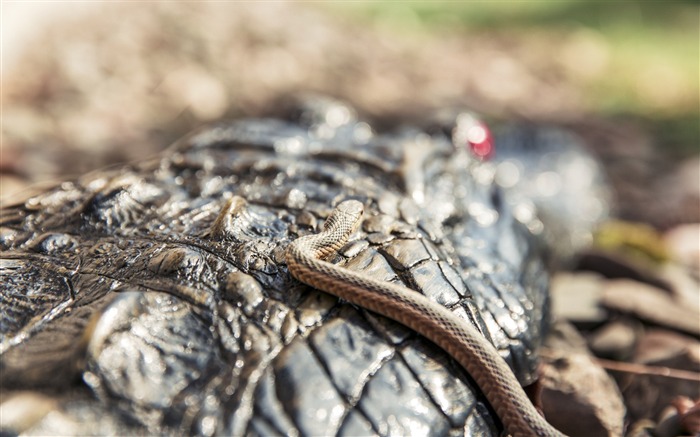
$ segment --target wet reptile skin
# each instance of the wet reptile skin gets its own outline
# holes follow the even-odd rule
[[[365,206],[365,218],[352,240],[328,259],[343,269],[415,290],[479,331],[495,347],[523,386],[537,377],[537,351],[547,325],[548,280],[539,239],[528,230],[529,222],[516,220],[492,182],[489,168],[452,140],[449,123],[430,129],[404,128],[382,135],[354,116],[351,108],[334,102],[317,101],[288,119],[251,119],[219,124],[189,135],[160,156],[137,164],[95,172],[39,193],[15,205],[4,205],[0,214],[0,373],[4,393],[32,389],[53,401],[52,413],[25,425],[24,435],[86,434],[305,435],[500,435],[500,421],[471,377],[448,354],[409,328],[298,282],[289,272],[285,256],[288,246],[301,237],[318,234],[336,204],[355,198]]]
[[[360,223],[364,209],[360,201],[350,200],[339,204],[326,221],[323,231],[318,234],[299,238],[290,244],[286,257],[290,272],[302,282],[397,321],[421,334],[441,347],[468,371],[497,413],[507,431],[514,437],[547,436],[564,436],[545,421],[532,404],[510,369],[494,347],[471,325],[448,310],[408,288],[378,281],[369,276],[340,268],[323,260],[343,247]]]

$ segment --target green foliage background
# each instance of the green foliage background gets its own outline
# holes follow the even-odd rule
[[[574,74],[572,78],[585,92],[584,111],[604,116],[634,116],[649,122],[650,129],[664,138],[663,143],[684,154],[700,151],[700,1],[620,1],[539,0],[529,1],[502,0],[482,1],[333,1],[328,7],[331,11],[348,15],[357,20],[365,20],[419,37],[423,34],[458,33],[466,38],[471,35],[516,36],[536,50],[582,34],[601,55],[594,59],[599,65],[591,71]],[[592,54],[581,50],[582,64]]]

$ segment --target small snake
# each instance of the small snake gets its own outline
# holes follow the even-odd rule
[[[323,260],[339,250],[358,227],[364,210],[362,203],[355,200],[341,202],[325,220],[323,232],[298,238],[289,245],[285,255],[290,273],[301,282],[399,322],[430,340],[443,349],[462,366],[467,370],[482,391],[500,419],[507,432],[514,436],[564,436],[541,416],[530,401],[511,370],[492,344],[474,327],[444,307],[408,288],[376,280],[364,274],[341,268]]]

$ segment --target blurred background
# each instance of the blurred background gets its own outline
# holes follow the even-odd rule
[[[681,222],[700,222],[699,181],[699,10],[698,1],[590,2],[564,0],[516,2],[265,2],[193,3],[181,2],[2,2],[2,193],[3,198],[46,180],[55,181],[109,164],[138,159],[157,152],[188,131],[212,120],[273,112],[283,96],[310,90],[346,99],[368,117],[387,125],[424,119],[432,110],[448,107],[473,108],[491,121],[521,120],[565,126],[577,132],[606,165],[617,195],[616,209],[621,216],[667,228]]]
[[[137,160],[158,153],[188,131],[220,119],[277,113],[287,97],[304,92],[319,92],[346,100],[377,126],[388,129],[403,123],[424,123],[429,115],[442,108],[472,108],[495,127],[516,123],[563,128],[579,137],[582,145],[600,161],[612,190],[611,208],[618,221],[608,223],[596,236],[599,248],[627,254],[621,257],[598,252],[583,256],[578,267],[596,274],[566,274],[554,278],[554,296],[568,290],[577,300],[555,304],[559,315],[577,324],[598,356],[684,369],[700,376],[700,333],[697,321],[700,229],[700,1],[590,1],[395,1],[268,2],[2,2],[2,147],[0,155],[0,199],[3,203],[28,196],[35,190],[108,165]],[[617,378],[627,403],[628,421],[658,416],[676,394],[700,397],[698,384],[653,377],[631,381]],[[655,288],[640,291],[625,280]],[[668,310],[664,318],[646,309]],[[637,309],[624,305],[639,301]]]

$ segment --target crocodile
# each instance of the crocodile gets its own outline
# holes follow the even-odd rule
[[[342,102],[315,98],[287,118],[240,119],[205,127],[183,138],[161,155],[139,162],[86,174],[0,210],[0,381],[5,394],[39,393],[53,412],[19,425],[3,423],[3,435],[89,434],[154,435],[500,435],[503,426],[469,375],[438,347],[402,325],[299,282],[288,272],[284,250],[298,237],[318,232],[335,206],[351,198],[364,204],[365,218],[348,243],[330,261],[342,267],[416,290],[474,326],[494,345],[524,387],[537,382],[538,350],[549,324],[547,253],[537,215],[515,214],[494,179],[494,171],[464,141],[463,115],[422,128],[406,127],[380,133]]]

